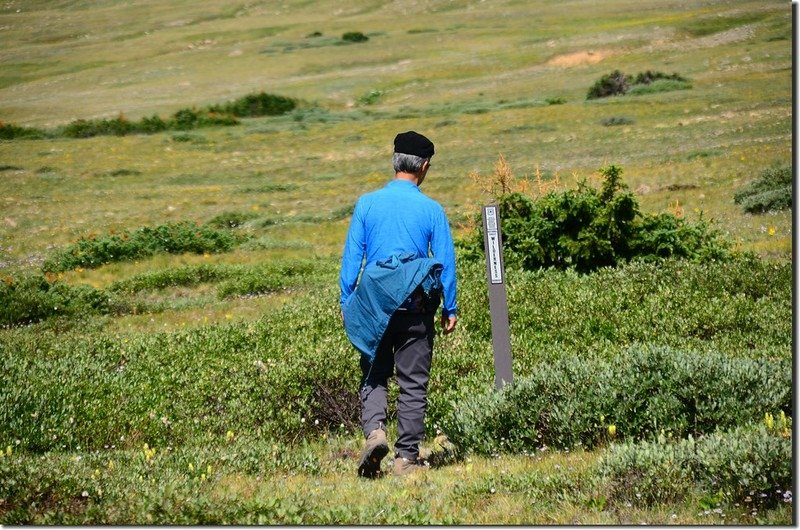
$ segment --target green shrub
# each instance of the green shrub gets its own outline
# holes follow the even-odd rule
[[[612,96],[625,94],[629,88],[630,82],[629,78],[619,70],[616,70],[611,73],[604,75],[590,88],[587,94],[587,99],[595,99]]]
[[[785,209],[792,207],[792,187],[793,179],[792,168],[789,164],[763,170],[757,179],[751,182],[744,188],[734,195],[735,204],[740,204],[746,212],[756,214]]]
[[[138,131],[144,134],[155,134],[169,129],[169,123],[165,121],[159,116],[154,114],[154,116],[142,118],[137,127]]]
[[[217,230],[207,226],[202,227],[193,222],[184,221],[151,227],[144,227],[131,232],[108,235],[100,237],[92,236],[80,238],[77,242],[47,259],[43,265],[43,270],[47,272],[61,272],[79,267],[94,268],[107,263],[140,259],[158,253],[212,253],[227,252],[244,240],[244,236],[239,236],[228,230]]]
[[[789,361],[733,359],[725,355],[651,347],[633,347],[609,360],[574,356],[564,357],[552,363],[543,363],[530,375],[520,378],[500,391],[464,398],[445,421],[445,431],[461,450],[483,453],[533,451],[544,445],[562,448],[593,447],[609,439],[608,427],[614,425],[617,437],[629,439],[651,439],[664,432],[676,437],[695,436],[759,420],[766,411],[791,410],[791,370]]]
[[[361,32],[356,31],[354,32],[347,32],[342,35],[342,40],[346,42],[351,42],[355,43],[362,42],[369,40],[368,36],[367,36]]]
[[[117,118],[111,119],[86,120],[82,119],[74,121],[62,128],[61,133],[64,136],[70,138],[87,138],[100,135],[113,135],[122,136],[137,132],[136,125],[128,120],[121,113]]]
[[[0,139],[5,140],[10,140],[23,138],[32,139],[40,139],[46,136],[46,132],[39,129],[19,126],[14,124],[0,122]]]
[[[34,323],[55,316],[83,316],[89,314],[106,314],[114,312],[122,312],[124,305],[118,298],[86,285],[71,286],[58,281],[51,282],[43,275],[26,275],[15,278],[8,276],[0,284],[0,326],[9,326]]]
[[[669,75],[662,72],[648,70],[637,75],[633,82],[634,85],[647,85],[657,81],[664,80],[682,82],[688,82],[688,80],[677,73],[669,74]]]
[[[615,445],[601,463],[600,471],[610,483],[612,502],[649,506],[666,502],[681,502],[695,488],[729,503],[745,501],[748,496],[751,502],[760,500],[765,504],[774,504],[781,500],[783,492],[792,489],[793,481],[791,438],[762,426],[745,425],[726,432],[719,431],[701,437],[675,441],[660,435],[657,441]]]
[[[579,183],[576,189],[549,193],[535,200],[519,192],[502,195],[498,198],[506,264],[530,270],[542,267],[573,268],[580,272],[586,272],[636,259],[651,260],[666,257],[678,257],[699,261],[726,259],[730,256],[730,243],[705,220],[693,224],[669,214],[654,215],[642,215],[635,197],[621,180],[622,168],[613,165],[600,169],[604,179],[600,189],[595,189],[584,182]],[[478,260],[483,256],[483,229],[480,223],[475,235],[459,244],[465,251],[465,257]]]
[[[168,129],[181,130],[186,130],[204,127],[215,126],[229,126],[236,125],[240,123],[233,115],[216,112],[211,110],[205,111],[206,110],[199,111],[195,109],[190,109],[186,108],[178,111],[174,114],[168,125]]]
[[[214,105],[209,107],[209,111],[241,117],[273,116],[284,114],[294,110],[297,104],[296,100],[287,97],[260,92],[255,94],[250,94],[223,105]]]
[[[147,272],[114,282],[107,288],[109,292],[131,294],[147,290],[157,290],[180,286],[187,287],[205,283],[218,282],[232,277],[242,272],[242,268],[228,265],[206,264],[200,264]]]
[[[184,130],[217,125],[229,126],[239,124],[238,120],[234,116],[206,111],[199,111],[195,109],[181,109],[167,122],[157,116],[147,117],[138,122],[128,120],[121,115],[113,119],[107,119],[89,120],[81,119],[74,121],[60,129],[60,135],[71,138],[86,138],[103,135],[111,135],[122,136],[132,134],[152,134],[167,130]]]
[[[635,77],[627,75],[616,69],[611,73],[603,76],[591,86],[587,94],[587,99],[595,99],[628,94],[644,94],[692,88],[689,80],[676,73],[670,74],[649,70],[639,73]]]

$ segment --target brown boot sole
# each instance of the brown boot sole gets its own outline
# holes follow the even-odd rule
[[[388,454],[389,450],[388,444],[379,444],[363,454],[358,466],[358,475],[361,477],[370,478],[374,478],[378,476],[380,472],[380,467],[382,459]]]

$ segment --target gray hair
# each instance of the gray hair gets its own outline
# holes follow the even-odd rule
[[[430,159],[419,157],[419,156],[395,152],[393,155],[393,165],[395,173],[399,172],[410,173],[414,174],[420,172],[424,163]]]

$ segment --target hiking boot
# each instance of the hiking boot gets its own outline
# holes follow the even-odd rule
[[[393,471],[394,476],[402,476],[421,471],[427,470],[428,466],[425,465],[422,460],[412,460],[402,457],[398,457],[394,458]]]
[[[369,478],[374,478],[379,474],[381,461],[388,453],[389,449],[385,432],[380,428],[372,431],[367,438],[365,447],[361,455],[358,470],[358,476]]]

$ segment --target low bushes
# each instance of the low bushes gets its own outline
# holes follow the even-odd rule
[[[0,284],[0,326],[7,326],[32,323],[56,316],[83,316],[89,314],[106,314],[124,311],[125,304],[115,296],[95,289],[86,285],[70,286],[61,282],[49,282],[45,276],[33,274],[15,278],[6,276]]]
[[[605,444],[612,421],[620,439],[655,436],[663,427],[677,434],[707,431],[712,423],[731,425],[778,410],[791,391],[791,264],[779,266],[759,261],[738,260],[704,265],[672,260],[657,264],[638,263],[581,276],[573,271],[507,271],[514,371],[518,383],[530,380],[529,394],[489,394],[493,379],[484,264],[463,264],[459,269],[460,332],[436,340],[426,427],[431,439],[439,426],[463,449],[488,452],[529,447]],[[165,333],[108,334],[85,325],[64,331],[43,327],[6,329],[0,345],[0,367],[7,383],[0,386],[0,440],[20,440],[20,450],[43,451],[80,447],[173,445],[211,433],[259,433],[288,441],[310,438],[329,430],[358,429],[358,354],[346,341],[337,300],[336,259],[309,263],[285,261],[241,271],[234,266],[190,267],[142,275],[115,284],[105,292],[123,298],[141,290],[191,284],[197,278],[217,282],[237,282],[250,288],[284,277],[284,286],[310,285],[255,322],[238,322]],[[467,406],[483,415],[461,415]],[[628,347],[632,342],[664,345]]]
[[[207,226],[198,226],[195,222],[184,221],[151,227],[144,227],[134,231],[108,235],[99,237],[95,236],[82,237],[76,243],[47,259],[43,265],[44,272],[61,272],[79,267],[94,268],[107,263],[140,259],[158,253],[183,253],[187,252],[200,253],[215,253],[228,251],[244,240],[244,236],[237,235],[228,230],[217,230]]]
[[[220,299],[238,296],[258,295],[291,288],[311,285],[332,271],[331,267],[312,261],[272,261],[258,266],[214,264],[192,265],[145,273],[112,283],[107,289],[96,289],[88,285],[72,286],[51,277],[36,274],[17,277],[5,276],[0,284],[0,326],[16,326],[30,324],[54,317],[71,317],[112,314],[117,315],[135,312],[151,312],[155,307],[131,296],[143,291],[154,291],[175,287],[189,287],[207,283],[219,283],[216,294]]]
[[[683,501],[695,487],[714,496],[716,502],[744,502],[750,507],[775,504],[784,500],[783,493],[793,488],[792,445],[788,430],[776,429],[761,424],[741,426],[726,432],[715,432],[702,437],[675,441],[662,436],[652,442],[628,443],[612,446],[611,451],[601,462],[600,471],[607,481],[612,502],[648,506],[660,503]]]
[[[765,169],[760,176],[734,195],[735,203],[741,205],[745,212],[757,214],[773,211],[778,211],[792,207],[792,167],[787,165]]]
[[[289,112],[295,109],[297,105],[297,100],[287,97],[260,92],[260,93],[246,95],[233,101],[220,105],[214,105],[209,107],[209,111],[225,114],[229,114],[238,117],[252,117],[281,115]]]
[[[791,366],[788,360],[776,361],[733,358],[720,354],[676,350],[662,347],[635,346],[609,360],[571,356],[538,366],[536,370],[507,387],[500,393],[489,393],[464,399],[444,422],[445,430],[455,444],[464,450],[487,454],[503,451],[515,452],[534,450],[544,445],[561,448],[592,447],[616,437],[635,440],[652,439],[662,432],[679,438],[710,433],[717,429],[727,429],[762,418],[765,412],[778,410],[791,411]]]
[[[134,134],[153,134],[169,130],[184,131],[199,128],[217,126],[232,126],[240,123],[238,118],[245,117],[272,116],[284,114],[295,109],[298,101],[287,97],[262,92],[247,95],[232,101],[203,108],[185,108],[179,110],[166,120],[156,115],[145,117],[138,121],[129,120],[122,114],[110,119],[78,119],[66,125],[51,131],[23,127],[0,122],[0,139],[9,139],[25,138],[38,139],[48,137],[88,138],[102,135],[119,136]]]
[[[225,126],[236,125],[240,122],[231,115],[196,109],[180,109],[168,120],[163,120],[156,115],[138,121],[130,121],[120,114],[117,118],[111,119],[85,120],[81,119],[74,121],[60,129],[60,135],[71,138],[87,138],[96,136],[107,135],[123,136],[131,134],[152,134],[168,130],[185,130],[218,125]]]
[[[342,35],[342,40],[346,42],[350,42],[355,43],[368,41],[370,38],[363,33],[358,31],[354,31],[352,32],[347,32]]]
[[[618,69],[601,77],[589,90],[586,99],[597,99],[612,96],[623,95],[627,93],[634,94],[640,94],[692,88],[688,80],[677,73],[669,74],[650,70],[638,74],[634,77],[625,74]]]
[[[46,137],[47,133],[44,131],[39,129],[19,126],[14,124],[0,122],[0,140],[27,139],[40,139]]]

